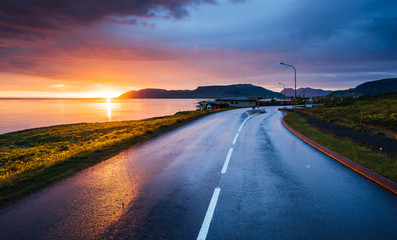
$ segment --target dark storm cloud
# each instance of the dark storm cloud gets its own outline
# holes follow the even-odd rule
[[[70,31],[73,28],[92,24],[109,16],[119,16],[117,17],[132,16],[142,18],[149,18],[157,16],[159,13],[164,14],[168,17],[179,19],[188,16],[186,7],[192,5],[206,3],[215,3],[214,0],[82,0],[11,0],[0,0],[0,38],[11,39],[21,39],[30,40],[46,38],[48,34],[66,31]]]

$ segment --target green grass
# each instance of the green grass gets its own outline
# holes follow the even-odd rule
[[[181,112],[171,116],[135,121],[129,121],[94,123],[86,123],[54,126],[27,130],[0,135],[0,204],[38,189],[56,180],[69,175],[107,159],[128,148],[196,119],[217,111],[187,112]]]
[[[308,125],[305,120],[296,113],[290,112],[284,118],[287,123],[293,128],[302,134],[328,148],[368,168],[373,170],[378,173],[396,182],[397,182],[397,161],[394,160],[378,153],[376,153],[366,148],[353,143],[350,141],[340,140],[333,136],[324,133]]]
[[[353,101],[348,101],[333,103],[329,103],[324,105],[320,105],[312,108],[304,110],[304,112],[315,116],[321,119],[328,121],[358,130],[369,131],[375,134],[384,135],[388,136],[388,137],[397,139],[397,92],[370,97],[366,97]]]

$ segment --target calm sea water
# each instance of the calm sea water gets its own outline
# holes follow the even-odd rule
[[[136,120],[161,116],[172,115],[179,111],[194,110],[199,99],[104,99],[0,99],[0,134],[31,128],[63,124],[86,122],[99,122],[129,120]]]

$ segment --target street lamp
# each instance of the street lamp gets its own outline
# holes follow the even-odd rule
[[[284,92],[284,100],[286,96],[285,93],[286,95],[285,90],[285,85],[282,83],[277,83],[283,85],[284,89],[283,94]]]
[[[279,63],[282,65],[283,65],[291,67],[294,69],[295,77],[295,100],[294,103],[295,101],[295,106],[294,107],[296,112],[296,69],[292,65],[281,62]]]

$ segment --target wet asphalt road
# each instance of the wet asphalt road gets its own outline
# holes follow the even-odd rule
[[[281,125],[282,113],[270,106],[265,114],[258,114],[247,119],[246,109],[239,109],[211,115],[120,154],[115,157],[53,184],[0,210],[0,239],[194,239],[198,236],[216,187],[219,192],[206,239],[397,239],[397,196],[314,149],[293,135]]]

